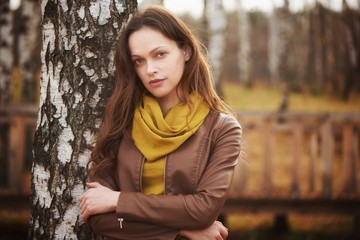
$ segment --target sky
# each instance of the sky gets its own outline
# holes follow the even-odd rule
[[[189,13],[195,17],[200,17],[202,12],[203,6],[202,4],[203,0],[164,0],[164,5],[172,11],[178,14]],[[242,7],[246,10],[259,10],[267,12],[271,12],[274,7],[278,7],[283,5],[284,0],[241,0]],[[302,9],[306,5],[311,5],[315,3],[315,0],[289,0],[290,4],[290,8],[295,11]],[[342,6],[342,0],[318,0],[327,6],[328,6],[336,10],[341,10]],[[230,10],[235,9],[236,3],[237,0],[223,0],[224,5],[225,9]],[[359,0],[347,0],[350,6],[355,8],[359,6]]]
[[[203,9],[202,0],[164,0],[164,5],[172,11],[178,14],[189,13],[196,18],[200,17]],[[241,0],[242,7],[246,10],[253,10],[255,9],[267,12],[271,12],[274,6],[278,7],[283,5],[284,0]],[[290,4],[290,8],[295,11],[301,9],[306,5],[314,4],[315,0],[289,0]],[[344,0],[319,0],[319,1],[336,10],[341,10],[342,2]],[[223,0],[225,9],[230,10],[235,9],[235,5],[237,0]],[[19,5],[22,0],[10,0],[10,5],[11,9],[16,9]],[[347,0],[350,6],[355,8],[359,8],[360,0]],[[138,0],[139,4],[144,0]]]

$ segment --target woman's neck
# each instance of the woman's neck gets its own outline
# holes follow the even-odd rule
[[[181,102],[181,97],[179,96],[182,96],[181,93],[177,92],[176,94],[170,94],[164,97],[162,97],[156,98],[161,109],[163,116],[165,117],[169,110]]]
[[[166,115],[170,109],[176,105],[180,102],[180,100],[179,98],[173,99],[167,99],[161,98],[157,98],[158,103],[161,109],[163,116],[167,116]]]

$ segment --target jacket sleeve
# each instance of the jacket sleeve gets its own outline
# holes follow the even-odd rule
[[[173,229],[166,227],[156,225],[149,223],[134,221],[123,221],[119,218],[115,212],[111,212],[107,213],[94,215],[89,218],[89,223],[93,231],[97,234],[112,239],[128,239],[141,240],[145,239],[164,240],[175,239],[178,234],[178,230]],[[92,181],[96,181],[104,186],[116,191],[118,191],[117,186],[113,177],[110,173],[105,176],[89,179]]]
[[[237,163],[240,152],[241,128],[236,119],[227,116],[222,119],[223,121],[218,130],[217,136],[214,139],[212,150],[209,157],[206,169],[201,177],[195,194],[183,195],[147,195],[137,192],[122,192],[119,198],[116,211],[117,215],[125,220],[145,222],[152,223],[161,226],[177,229],[202,229],[211,225],[216,219],[220,213],[226,199],[232,180],[234,169]]]

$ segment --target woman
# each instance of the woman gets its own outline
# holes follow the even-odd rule
[[[226,199],[240,150],[241,129],[235,118],[231,116],[228,107],[222,102],[213,89],[211,72],[199,42],[181,20],[161,7],[152,7],[134,15],[122,33],[118,42],[115,59],[116,71],[116,79],[114,91],[107,105],[102,125],[96,139],[96,144],[91,155],[90,162],[88,190],[80,197],[80,210],[84,221],[88,220],[94,231],[101,235],[116,239],[226,239],[228,233],[226,227],[216,220]]]

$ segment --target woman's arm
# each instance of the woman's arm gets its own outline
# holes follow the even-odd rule
[[[154,226],[154,225],[137,222],[128,222],[130,221],[123,222],[123,219],[117,218],[117,216],[113,210],[116,204],[116,197],[118,197],[119,193],[101,185],[96,182],[94,183],[88,183],[87,186],[90,187],[86,194],[82,195],[80,200],[81,212],[84,219],[86,222],[88,216],[92,216],[90,219],[90,223],[95,232],[101,235],[115,239],[131,239],[175,239],[177,236],[192,240],[222,240],[227,238],[228,234],[228,229],[223,226],[221,222],[216,221],[210,226],[208,228],[195,230],[182,230],[178,232],[169,228]],[[104,212],[100,214],[91,211],[91,209],[95,209],[95,211]],[[113,199],[113,195],[115,195],[115,199]]]
[[[88,222],[95,233],[112,239],[132,239],[137,240],[149,239],[164,240],[175,239],[178,234],[178,230],[152,224],[133,221],[129,221],[123,222],[121,218],[119,218],[115,212],[115,206],[118,200],[114,198],[120,194],[111,171],[105,176],[89,179],[98,182],[87,184],[89,188],[80,198],[80,211],[84,220]]]
[[[120,222],[116,213],[114,212],[105,213],[91,216],[88,221],[90,225],[94,232],[100,235],[113,239],[117,239],[150,240],[167,240],[176,239],[179,231],[174,229],[159,226],[147,223],[127,221],[123,222]]]
[[[205,229],[197,230],[182,230],[179,232],[179,236],[185,237],[186,239],[195,240],[223,240],[227,238],[228,234],[228,230],[221,222],[217,221],[215,221],[211,226]]]

